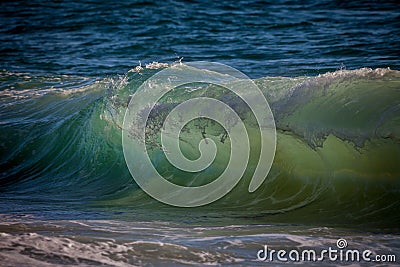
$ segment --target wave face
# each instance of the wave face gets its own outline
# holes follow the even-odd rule
[[[266,180],[258,190],[251,194],[247,192],[250,176],[258,159],[252,158],[242,180],[227,196],[212,204],[196,209],[192,213],[201,215],[204,211],[220,216],[221,208],[225,211],[223,216],[260,217],[268,221],[291,222],[323,222],[337,224],[359,223],[395,227],[400,223],[398,212],[400,205],[400,123],[400,72],[388,69],[341,70],[313,77],[267,77],[255,80],[269,102],[275,118],[277,129],[277,151],[272,168]],[[165,66],[156,64],[143,68],[137,68],[118,78],[97,80],[70,76],[31,76],[19,73],[1,72],[0,111],[0,194],[3,210],[14,211],[17,204],[10,205],[10,199],[35,210],[35,204],[50,207],[84,207],[115,211],[140,209],[144,215],[149,210],[167,214],[185,212],[185,210],[165,206],[145,195],[134,182],[125,164],[121,143],[121,131],[123,116],[131,95],[145,80]],[[207,183],[224,169],[230,140],[222,140],[224,132],[220,125],[198,120],[186,126],[188,131],[181,138],[185,154],[195,158],[198,152],[195,148],[202,137],[205,123],[207,137],[217,140],[220,155],[201,178],[188,175],[172,168],[166,161],[160,148],[149,143],[153,163],[163,176],[179,184],[194,185]],[[234,106],[238,101],[217,88],[207,86],[198,90],[183,88],[173,91],[166,102],[159,105],[150,117],[154,122],[166,115],[171,106],[176,105],[189,94],[209,94]],[[249,126],[251,138],[257,140],[257,134]],[[251,147],[257,152],[256,140]],[[157,137],[150,136],[150,141],[157,141]]]

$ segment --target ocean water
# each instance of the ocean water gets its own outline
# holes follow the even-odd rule
[[[94,1],[7,1],[0,4],[0,266],[58,266],[62,265],[147,266],[227,265],[247,266],[280,265],[289,266],[304,263],[308,265],[395,266],[400,260],[400,28],[400,4],[396,2],[354,1],[347,3],[339,1],[161,1],[121,1],[116,3]],[[247,191],[257,155],[253,156],[243,178],[231,192],[216,202],[198,208],[179,208],[160,203],[143,192],[132,177],[125,162],[122,145],[123,119],[130,97],[144,81],[168,67],[181,66],[194,61],[211,61],[226,64],[243,72],[253,80],[268,101],[275,119],[277,141],[275,158],[266,180],[253,194]],[[198,151],[192,148],[205,136],[215,140],[222,155],[217,164],[210,166],[204,177],[182,172],[168,164],[161,148],[151,146],[159,139],[158,135],[148,137],[150,156],[159,173],[178,184],[195,185],[207,183],[223,171],[230,142],[221,139],[224,133],[218,125],[199,121],[189,125],[181,140],[186,154],[196,158]],[[270,249],[291,251],[335,249],[370,250],[373,256],[383,255],[386,262],[348,261],[344,260],[300,261],[258,260],[258,253],[266,245]],[[214,86],[195,85],[173,91],[151,116],[152,125],[165,118],[171,107],[199,94],[219,99],[236,107],[238,100]],[[347,247],[338,247],[337,239],[346,239]],[[258,143],[252,142],[252,149],[257,151]]]

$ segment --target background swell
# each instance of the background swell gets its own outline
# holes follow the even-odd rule
[[[181,56],[188,61],[206,60],[228,64],[239,69],[252,78],[281,75],[292,76],[319,74],[342,68],[353,69],[363,67],[388,67],[399,69],[400,8],[398,1],[353,1],[346,3],[339,1],[270,1],[182,1],[168,0],[157,3],[150,1],[122,1],[110,4],[102,1],[33,1],[1,1],[0,6],[0,39],[2,44],[0,48],[0,68],[16,71],[98,76],[124,74],[140,60],[144,62],[159,61],[170,62]]]

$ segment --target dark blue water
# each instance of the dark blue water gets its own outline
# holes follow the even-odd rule
[[[0,5],[0,68],[20,72],[69,74],[88,76],[98,76],[123,74],[140,61],[145,64],[153,61],[171,62],[182,56],[185,61],[205,60],[221,62],[237,68],[251,77],[278,75],[294,76],[315,74],[342,68],[353,69],[363,67],[389,67],[399,69],[400,4],[396,1],[352,1],[348,3],[341,1],[172,1],[118,1],[113,3],[106,1],[3,1]]]
[[[253,266],[271,264],[257,260],[257,252],[266,245],[273,249],[335,249],[337,238],[346,238],[349,249],[370,250],[375,254],[396,255],[398,264],[400,256],[400,168],[398,164],[400,152],[400,4],[396,1],[200,1],[42,1],[1,1],[0,9],[0,265],[11,266],[78,265],[129,266],[153,266],[222,265]],[[277,128],[277,149],[270,173],[260,188],[249,195],[245,178],[224,198],[210,205],[193,209],[172,207],[158,202],[144,193],[132,178],[124,159],[121,141],[122,122],[130,96],[142,82],[162,69],[155,64],[145,67],[150,63],[190,62],[199,60],[225,63],[243,72],[253,79],[269,102]],[[158,166],[166,177],[176,176],[186,182],[187,175],[170,169],[155,152]],[[179,103],[188,95],[178,90],[170,94],[170,105]],[[189,126],[188,141],[204,138],[195,126]],[[314,266],[350,265],[350,262],[305,262]],[[152,121],[156,127],[166,111],[161,104]],[[236,103],[213,87],[210,95]],[[207,130],[207,136],[219,140],[219,132],[211,127],[215,136]],[[357,266],[373,266],[376,262],[351,262]],[[294,264],[274,261],[277,266]],[[222,172],[222,167],[218,165],[214,172]]]

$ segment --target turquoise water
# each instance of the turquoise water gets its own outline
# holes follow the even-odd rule
[[[164,264],[260,264],[255,253],[266,243],[283,248],[315,247],[321,250],[335,243],[335,238],[344,237],[356,248],[369,248],[381,253],[398,253],[397,246],[399,194],[399,173],[398,160],[400,156],[398,116],[399,108],[398,99],[400,72],[387,69],[342,70],[313,77],[267,77],[255,80],[270,103],[277,124],[277,150],[271,170],[265,182],[252,194],[247,191],[251,170],[257,160],[257,154],[250,157],[250,166],[237,186],[226,196],[214,203],[198,208],[176,208],[158,202],[147,195],[136,185],[125,164],[121,142],[121,125],[131,92],[145,79],[160,70],[148,69],[133,71],[122,77],[99,80],[66,76],[34,77],[8,72],[1,73],[3,82],[24,88],[2,91],[2,182],[1,199],[3,243],[2,257],[17,265],[22,262],[10,260],[10,253],[28,255],[31,264],[36,265],[43,261],[55,264]],[[195,185],[207,183],[218,175],[224,167],[226,152],[217,157],[218,164],[210,166],[201,178],[172,168],[166,161],[161,150],[154,148],[149,150],[153,163],[162,175],[181,185]],[[180,138],[188,144],[187,153],[197,153],[194,147],[202,138],[202,128],[195,123],[186,125],[191,130]],[[223,130],[217,125],[209,124],[205,129],[207,137],[219,139]],[[198,90],[194,92],[218,98],[222,93],[216,88],[206,86],[204,93]],[[170,99],[180,103],[190,88],[174,91]],[[163,108],[150,117],[153,121],[167,113],[169,108]],[[218,151],[230,151],[228,141],[218,143]],[[106,250],[107,255],[91,256]],[[21,244],[17,250],[12,244]],[[228,103],[236,104],[233,97]]]
[[[266,264],[257,260],[257,253],[265,244],[274,249],[325,249],[336,246],[336,239],[347,239],[349,249],[370,250],[377,254],[394,254],[399,258],[400,156],[400,133],[399,10],[397,2],[377,4],[364,1],[348,4],[319,1],[301,4],[282,1],[271,3],[239,1],[235,4],[223,1],[216,3],[162,1],[159,5],[148,2],[105,3],[81,2],[26,3],[17,1],[1,3],[0,115],[0,258],[5,266],[81,265],[148,266],[223,265],[255,266]],[[277,148],[271,171],[259,189],[252,193],[247,190],[257,160],[258,136],[250,117],[251,154],[249,167],[240,183],[227,195],[214,203],[199,208],[177,208],[160,203],[144,193],[134,181],[125,163],[121,141],[124,114],[131,96],[144,81],[167,66],[178,63],[180,56],[182,63],[198,60],[208,60],[229,64],[250,76],[259,87],[271,106],[277,130]],[[180,138],[186,156],[194,158],[198,157],[197,145],[205,136],[216,141],[219,153],[215,164],[199,176],[177,170],[167,162],[162,150],[156,145],[159,135],[149,135],[148,146],[153,164],[164,177],[182,185],[197,185],[209,182],[221,173],[227,161],[230,143],[221,127],[206,120],[199,120],[188,125]],[[200,95],[219,99],[235,107],[240,106],[239,100],[216,86],[195,85],[176,90],[162,100],[150,117],[149,129],[153,131],[170,110],[185,99]],[[310,266],[346,264],[326,261],[306,263]],[[293,265],[275,260],[276,265]],[[379,264],[360,262],[362,266]]]

